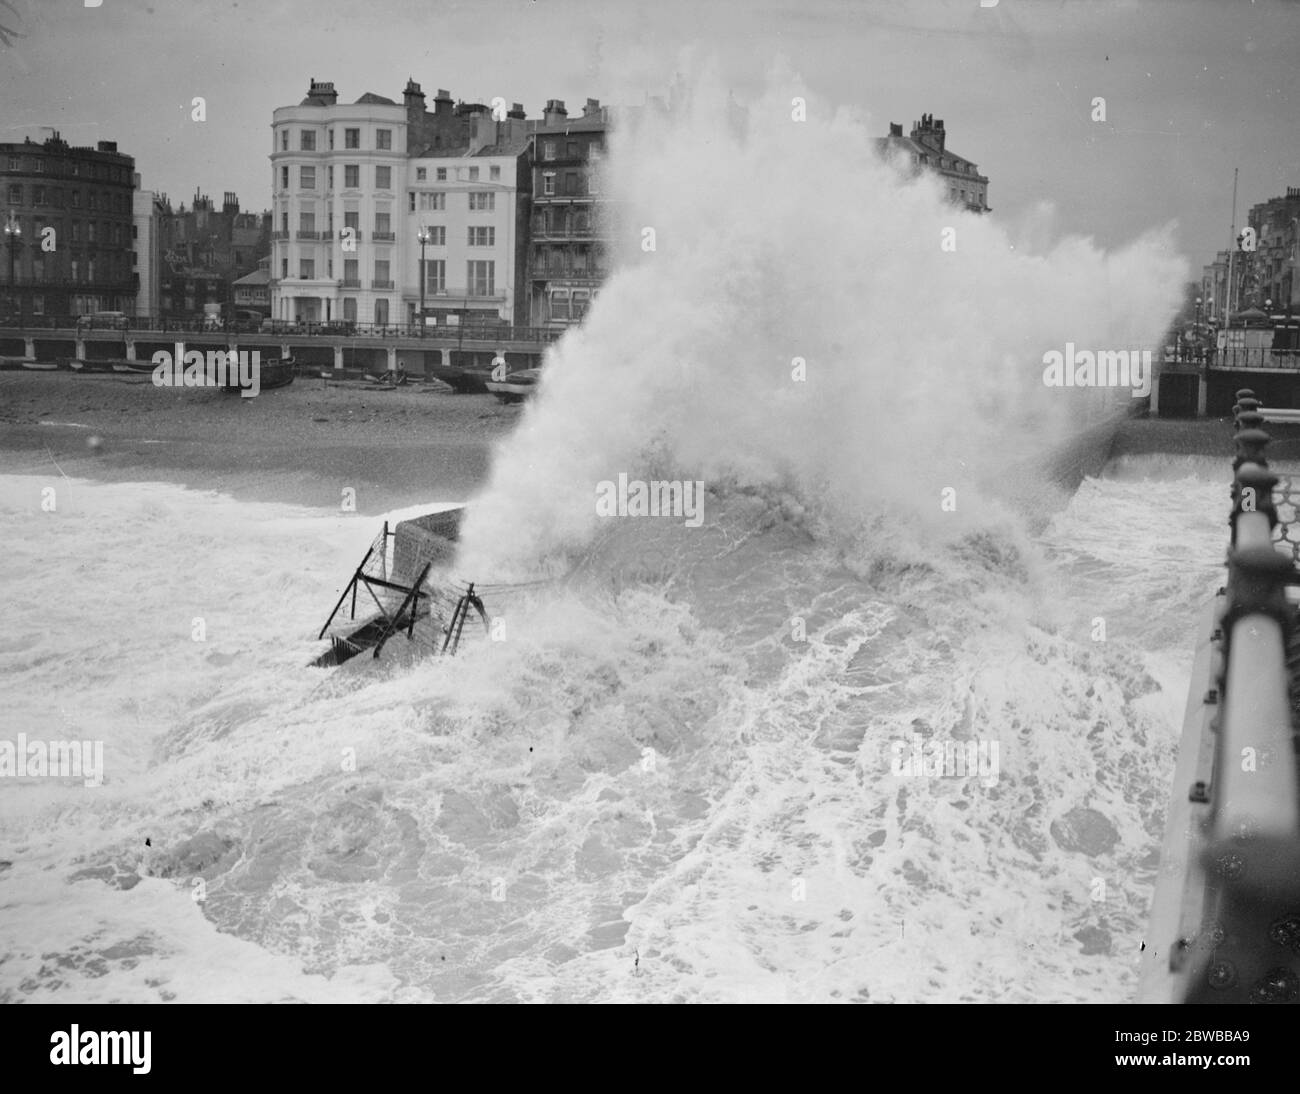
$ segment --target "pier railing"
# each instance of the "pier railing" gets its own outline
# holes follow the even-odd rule
[[[1295,732],[1296,666],[1300,659],[1295,631],[1296,611],[1287,589],[1300,583],[1295,549],[1300,540],[1279,524],[1297,522],[1294,510],[1281,523],[1275,495],[1280,479],[1270,471],[1264,452],[1271,438],[1258,427],[1265,421],[1252,391],[1241,390],[1234,408],[1236,453],[1227,584],[1220,591],[1213,634],[1210,679],[1203,702],[1215,713],[1209,718],[1189,718],[1181,751],[1209,763],[1185,765],[1180,754],[1180,773],[1195,767],[1200,777],[1189,786],[1176,783],[1169,817],[1183,817],[1187,858],[1162,865],[1162,878],[1177,871],[1183,912],[1178,937],[1149,939],[1167,958],[1173,986],[1167,998],[1180,1002],[1300,1002],[1300,795]],[[1289,479],[1283,497],[1292,497]]]

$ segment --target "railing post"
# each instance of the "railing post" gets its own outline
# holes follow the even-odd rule
[[[1300,999],[1300,978],[1292,959],[1300,947],[1300,805],[1287,657],[1294,617],[1285,589],[1295,574],[1292,559],[1276,550],[1271,536],[1278,518],[1272,492],[1278,480],[1262,462],[1269,436],[1259,429],[1241,428],[1237,435],[1229,573],[1223,619],[1222,702],[1214,747],[1211,805],[1200,859],[1206,876],[1203,920],[1193,944],[1186,1002],[1291,1002]],[[1242,424],[1259,415],[1251,408],[1237,411]],[[1238,393],[1239,405],[1254,396]]]
[[[1233,469],[1236,473],[1245,463],[1254,463],[1266,468],[1267,462],[1263,453],[1272,438],[1264,431],[1257,428],[1241,429],[1234,438],[1237,453],[1233,463]]]

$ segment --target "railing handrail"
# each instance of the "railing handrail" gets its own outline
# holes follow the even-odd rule
[[[126,327],[114,326],[110,320],[101,320],[90,326],[78,326],[76,317],[29,317],[22,326],[6,327],[0,319],[0,338],[26,336],[75,340],[90,335],[151,335],[173,333],[205,334],[213,337],[234,333],[249,335],[338,338],[347,336],[334,329],[321,329],[348,323],[358,335],[410,338],[420,338],[420,323],[362,324],[347,320],[270,320],[273,329],[264,331],[247,321],[223,322],[222,326],[214,328],[202,317],[183,318],[126,316]],[[519,326],[471,321],[458,324],[441,324],[424,327],[424,338],[440,340],[522,342],[549,342],[558,339],[570,328]]]
[[[1175,936],[1151,939],[1167,968],[1173,1002],[1290,1002],[1300,998],[1300,982],[1289,965],[1290,919],[1300,898],[1300,781],[1296,767],[1289,658],[1296,611],[1286,594],[1287,586],[1300,583],[1294,558],[1275,547],[1272,531],[1279,520],[1273,491],[1278,481],[1263,456],[1270,437],[1257,427],[1266,419],[1253,392],[1243,388],[1233,409],[1236,451],[1228,572],[1220,621],[1210,641],[1217,651],[1205,704],[1219,704],[1216,719],[1188,722],[1180,751],[1179,770],[1185,770],[1185,757],[1213,748],[1209,763],[1191,789],[1175,784],[1174,795],[1186,794],[1206,812],[1204,825],[1182,818],[1188,852],[1183,862],[1162,863],[1181,887],[1182,917]]]

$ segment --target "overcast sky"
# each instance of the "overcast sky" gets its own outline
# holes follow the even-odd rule
[[[765,5],[759,0],[465,0],[101,0],[0,0],[0,140],[43,139],[42,126],[55,127],[74,145],[109,139],[134,158],[146,186],[188,204],[197,186],[215,200],[234,189],[246,210],[270,206],[270,112],[303,99],[311,78],[334,81],[343,102],[370,91],[398,100],[409,74],[429,95],[443,86],[457,99],[521,101],[534,118],[549,98],[563,98],[574,113],[587,98],[636,105],[711,58],[741,101],[766,82],[781,58],[830,106],[853,106],[870,116],[873,133],[930,113],[944,120],[950,147],[989,175],[993,216],[1019,222],[1045,200],[1055,206],[1057,226],[1113,246],[1151,226],[1177,220],[1179,244],[1197,268],[1228,242],[1234,165],[1241,169],[1238,223],[1250,205],[1300,184],[1300,2],[1274,0],[1000,0],[990,9],[973,0],[803,0]],[[207,121],[189,120],[194,96],[207,99]],[[1107,121],[1090,120],[1095,96],[1106,98]]]

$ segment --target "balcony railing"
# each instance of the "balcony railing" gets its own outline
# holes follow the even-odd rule
[[[313,230],[298,230],[295,234],[297,240],[320,240],[322,232]]]
[[[569,228],[553,227],[551,228],[534,228],[532,235],[533,241],[566,241],[570,240],[583,241],[595,241],[598,237],[596,230],[590,227],[582,228]]]
[[[383,280],[375,279],[371,281],[371,288],[379,290],[390,290],[394,289],[394,282],[391,280]]]
[[[358,278],[346,278],[341,279],[341,287],[347,289],[361,289],[361,280]]]
[[[287,240],[290,238],[290,233],[286,231],[273,231],[270,237],[272,241]]]
[[[608,276],[607,268],[588,265],[581,268],[568,264],[560,265],[552,264],[545,267],[537,266],[532,267],[529,274],[530,278],[534,280],[543,280],[557,278],[566,278],[582,280],[599,281]]]
[[[384,232],[376,231],[372,233],[372,240],[376,242],[391,242],[395,241],[395,233],[391,232]]]
[[[345,239],[344,232],[348,230],[352,232],[352,239],[355,241],[361,241],[363,238],[363,232],[358,228],[348,226],[338,232],[340,240]]]

